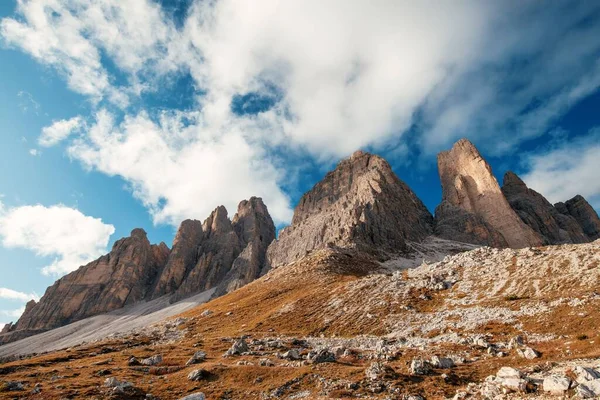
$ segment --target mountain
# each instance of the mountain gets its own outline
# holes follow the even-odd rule
[[[584,232],[591,241],[600,238],[600,219],[598,215],[588,202],[580,194],[563,203],[558,203],[554,205],[561,214],[573,217],[579,224]]]
[[[435,211],[435,233],[440,237],[488,246],[519,248],[542,245],[542,238],[522,221],[512,208],[504,196],[490,167],[472,143],[466,139],[461,139],[449,150],[438,154],[438,166],[442,189],[442,201]]]
[[[149,288],[169,256],[169,249],[165,244],[151,245],[143,229],[134,229],[130,236],[116,241],[110,253],[63,277],[50,286],[38,303],[30,302],[19,320],[11,329],[13,338],[26,336],[61,326],[80,319],[114,310],[146,299],[149,295]]]
[[[529,226],[543,238],[544,244],[583,243],[592,241],[596,238],[587,236],[579,222],[571,215],[567,212],[561,213],[539,193],[531,189],[512,171],[508,171],[504,176],[503,181],[502,191],[509,203],[525,224]],[[584,218],[585,221],[591,220],[592,216],[589,210],[594,211],[588,205],[589,209],[583,206],[583,202],[587,203],[582,197],[582,207],[587,213]],[[567,210],[566,205],[563,210]]]
[[[390,166],[383,158],[359,150],[350,157],[342,161],[307,193],[303,195],[295,209],[291,225],[282,230],[277,240],[270,245],[267,254],[271,268],[295,261],[314,250],[330,247],[351,248],[375,255],[382,259],[388,258],[393,254],[410,252],[410,241],[420,242],[433,232],[433,218],[425,206],[409,187],[394,174]]]
[[[134,229],[129,237],[117,240],[110,253],[60,279],[48,289],[38,303],[30,302],[19,320],[0,335],[0,343],[5,343],[68,324],[88,317],[113,311],[140,302],[170,295],[171,302],[208,290],[215,290],[219,286],[221,295],[254,279],[260,274],[266,255],[267,246],[275,238],[275,227],[266,207],[260,198],[253,197],[241,202],[232,222],[228,219],[226,207],[221,206],[214,210],[204,223],[194,220],[183,221],[178,230],[171,251],[165,244],[151,245],[143,229]]]

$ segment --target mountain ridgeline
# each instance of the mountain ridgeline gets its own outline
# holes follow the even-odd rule
[[[551,204],[540,194],[531,189],[513,172],[506,172],[501,188],[489,166],[471,142],[462,138],[451,149],[438,155],[438,167],[443,193],[441,202],[433,216],[411,189],[394,174],[389,164],[382,157],[359,151],[340,163],[300,199],[290,225],[282,230],[276,240],[275,226],[262,199],[253,197],[240,203],[236,214],[230,219],[224,206],[217,207],[205,221],[187,220],[181,223],[171,248],[164,243],[151,245],[142,229],[134,229],[129,237],[118,240],[109,253],[56,281],[38,302],[29,302],[24,313],[16,323],[7,325],[0,335],[0,344],[16,340],[140,302],[168,296],[173,302],[204,291],[212,291],[212,296],[219,296],[240,288],[268,271],[297,261],[313,251],[325,248],[351,248],[379,261],[405,256],[431,236],[463,243],[502,248],[520,248],[553,244],[586,243],[600,238],[600,219],[588,202],[579,195],[563,203]]]

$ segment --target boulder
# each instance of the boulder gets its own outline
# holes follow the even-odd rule
[[[225,354],[225,356],[229,356],[240,355],[249,351],[249,347],[243,337],[240,339],[235,341],[233,345],[231,347]]]
[[[203,351],[196,351],[193,356],[186,362],[186,366],[189,365],[197,364],[202,362],[205,361],[206,357],[206,353]]]
[[[441,357],[437,356],[433,356],[430,362],[433,367],[436,368],[446,369],[455,367],[455,365],[454,361],[450,358]]]
[[[420,359],[413,359],[410,365],[410,373],[413,375],[426,375],[430,373],[431,371],[431,365],[428,361]]]
[[[203,393],[199,392],[197,393],[191,394],[181,398],[178,400],[206,400],[205,396]]]
[[[520,379],[523,375],[521,371],[515,368],[509,367],[501,367],[496,374],[497,377],[503,379],[510,378]]]
[[[563,395],[567,391],[568,391],[571,385],[571,381],[568,377],[564,376],[556,375],[552,375],[547,377],[543,381],[543,390],[552,394],[559,395]]]
[[[187,377],[189,381],[198,381],[206,379],[210,376],[210,374],[207,370],[203,369],[197,369],[199,370],[194,370],[189,373]]]
[[[374,362],[365,370],[365,374],[368,380],[374,381],[394,379],[396,375],[395,371],[389,366],[383,363],[379,362]]]
[[[140,360],[140,364],[143,365],[148,366],[152,366],[157,365],[163,362],[163,358],[162,355],[155,355],[148,358]]]

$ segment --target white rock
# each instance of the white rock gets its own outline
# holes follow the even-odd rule
[[[510,367],[502,367],[495,375],[499,378],[514,378],[518,379],[522,377],[522,374],[520,370]]]
[[[561,395],[565,393],[569,388],[571,384],[570,379],[565,376],[553,375],[545,378],[543,382],[543,390],[552,394]]]
[[[595,392],[594,392],[585,385],[583,384],[579,384],[576,388],[576,394],[578,398],[586,399],[595,398],[596,396]]]
[[[525,347],[517,350],[517,353],[522,357],[528,359],[534,359],[539,357],[540,353],[530,347]]]
[[[595,379],[591,381],[585,382],[585,386],[586,386],[598,396],[600,396],[600,379]]]
[[[154,356],[141,360],[140,362],[142,365],[151,366],[159,364],[163,361],[162,355],[154,355]]]
[[[189,395],[179,399],[180,400],[206,400],[205,395],[202,393],[195,393],[190,395]]]
[[[585,382],[593,380],[598,379],[600,378],[600,373],[598,373],[595,369],[578,366],[573,369],[573,372],[577,375],[576,381],[579,383]]]
[[[443,368],[441,369],[453,368],[455,365],[454,361],[450,358],[441,357],[435,356],[434,355],[431,359],[431,364],[436,368]]]
[[[508,389],[508,391],[516,391],[523,392],[526,390],[527,382],[523,379],[516,378],[510,377],[512,378],[500,378],[500,384],[501,384],[503,388]]]

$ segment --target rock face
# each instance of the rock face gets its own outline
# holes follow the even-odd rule
[[[233,221],[229,220],[226,209],[222,206],[216,208],[203,224],[195,220],[186,220],[180,225],[171,250],[164,244],[151,245],[142,229],[133,230],[130,237],[121,239],[115,243],[110,253],[60,279],[48,289],[38,303],[29,302],[22,316],[16,324],[9,324],[2,332],[0,343],[16,340],[88,317],[112,311],[145,300],[171,295],[171,302],[218,286],[221,294],[242,286],[259,276],[265,263],[267,247],[275,236],[275,227],[266,207],[260,198],[253,198],[241,202]]]
[[[22,316],[11,330],[16,331],[39,332],[65,325],[71,322],[102,313],[108,312],[145,299],[149,294],[149,288],[169,256],[169,249],[165,244],[151,245],[142,229],[134,229],[130,236],[119,240],[115,243],[110,253],[62,278],[49,287],[38,303],[29,302]]]
[[[495,247],[506,247],[519,248],[542,245],[542,240],[532,229],[525,225],[513,210],[504,196],[489,166],[471,142],[465,139],[461,139],[449,151],[438,153],[438,165],[443,194],[442,202],[436,209],[436,222],[435,233],[439,236],[444,238]]]
[[[156,284],[153,295],[156,298],[168,293],[175,293],[173,300],[177,300],[198,292],[216,287],[219,295],[235,289],[255,279],[259,276],[265,261],[267,247],[275,237],[275,226],[261,198],[252,197],[251,199],[242,201],[233,220],[229,220],[226,209],[222,206],[215,209],[204,222],[188,220],[183,222],[176,236],[170,257]]]
[[[405,252],[409,250],[408,241],[420,241],[432,233],[432,216],[423,204],[405,183],[398,179],[387,162],[383,158],[359,150],[349,158],[340,162],[337,167],[303,196],[295,210],[291,225],[281,231],[278,240],[272,243],[268,250],[268,259],[270,266],[274,267],[295,261],[313,250],[329,246],[350,247],[386,258],[386,254]]]
[[[554,205],[561,214],[573,217],[579,224],[590,241],[593,241],[600,238],[600,219],[595,211],[587,201],[582,196],[578,195],[564,203],[558,203]]]
[[[586,234],[577,220],[567,212],[561,213],[539,193],[527,187],[525,183],[514,173],[510,171],[504,175],[502,191],[514,211],[518,214],[522,221],[530,227],[542,237],[544,244],[582,243],[586,243],[591,240]],[[591,220],[589,213],[584,219],[586,222]],[[583,203],[579,208],[584,209]]]

